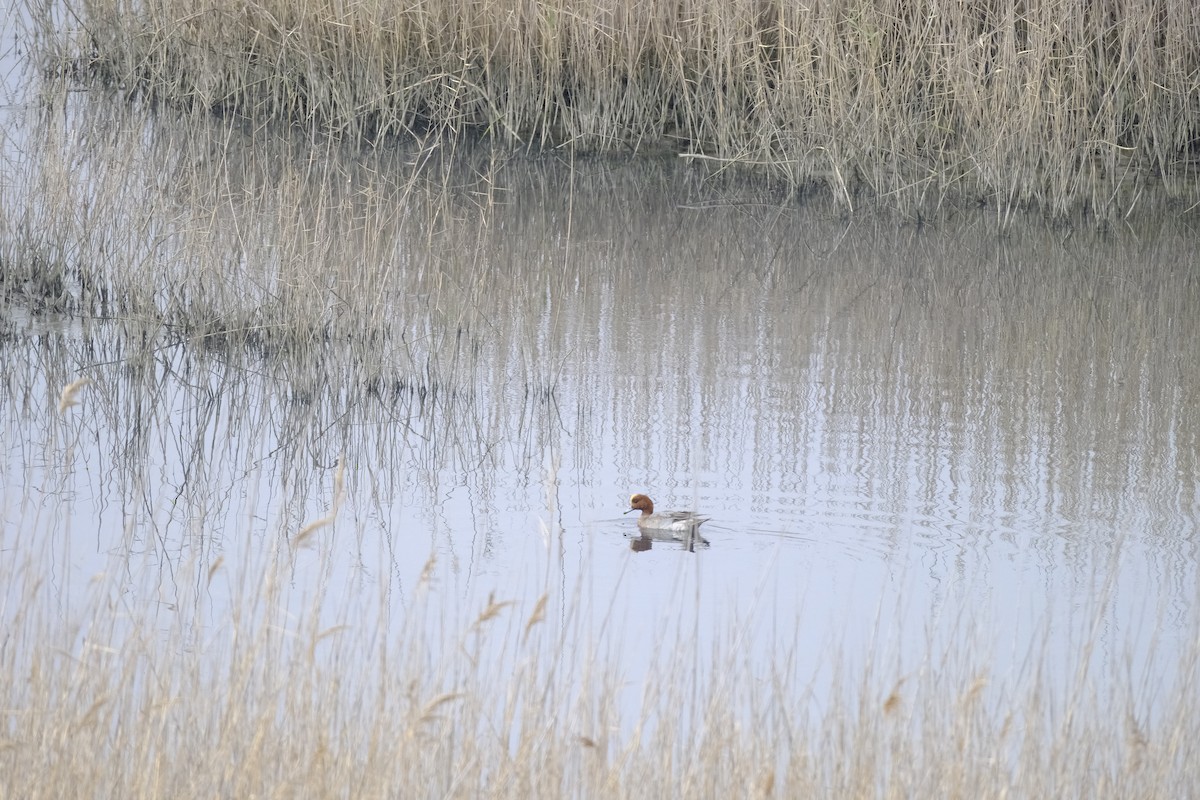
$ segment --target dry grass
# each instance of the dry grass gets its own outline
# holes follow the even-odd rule
[[[732,646],[745,634],[735,622],[710,652],[687,635],[665,634],[655,669],[644,675],[619,674],[609,653],[619,652],[620,630],[596,637],[584,635],[578,621],[590,613],[577,595],[564,600],[488,601],[484,608],[449,613],[434,581],[422,577],[402,620],[374,613],[322,623],[321,597],[298,609],[286,596],[291,559],[317,555],[280,553],[261,573],[199,568],[191,594],[168,612],[99,578],[87,600],[68,607],[55,600],[54,582],[6,557],[5,637],[0,652],[0,794],[6,797],[616,797],[709,796],[768,797],[1185,797],[1200,781],[1196,624],[1187,657],[1167,671],[1176,677],[1161,684],[1129,667],[1116,655],[1099,671],[1090,641],[1056,670],[1035,650],[1022,674],[992,674],[982,642],[968,637],[943,650],[931,645],[921,661],[900,674],[877,659],[854,671],[855,652],[831,652],[834,676],[827,688],[794,670],[787,645],[768,663],[746,659]],[[216,612],[212,598],[231,586],[232,610]]]
[[[944,0],[826,3],[737,0],[634,3],[629,0],[423,0],[399,5],[388,0],[292,2],[89,0],[78,7],[70,36],[51,24],[49,8],[34,11],[43,22],[40,51],[49,64],[66,64],[137,95],[176,105],[298,123],[307,129],[369,138],[434,130],[477,131],[533,147],[565,145],[584,150],[647,149],[768,170],[794,190],[819,185],[850,207],[863,190],[909,212],[933,209],[950,200],[985,200],[1003,206],[1032,202],[1057,213],[1083,206],[1104,217],[1127,213],[1147,184],[1162,182],[1173,196],[1195,202],[1200,139],[1200,6],[1169,0],[1135,0],[1119,5],[1073,0],[973,3]]]
[[[1163,683],[1124,664],[1120,641],[1100,654],[1088,639],[1066,663],[1037,650],[1019,675],[992,671],[984,644],[968,635],[902,669],[846,649],[830,652],[835,674],[826,687],[792,668],[795,643],[779,642],[775,659],[748,661],[737,648],[737,619],[711,649],[682,634],[666,635],[653,673],[619,672],[620,629],[594,637],[581,628],[589,610],[547,585],[525,598],[496,597],[457,613],[436,590],[436,564],[428,564],[402,620],[383,609],[329,619],[321,596],[301,605],[286,590],[292,559],[320,559],[319,540],[338,520],[340,469],[327,515],[307,524],[264,565],[250,552],[179,568],[178,605],[168,610],[102,577],[85,600],[66,598],[21,540],[0,539],[0,797],[142,796],[467,797],[594,796],[1033,797],[1182,797],[1200,783],[1200,620],[1185,629],[1190,643]],[[875,4],[842,7],[730,3],[653,7],[456,4],[247,4],[177,5],[167,2],[81,7],[81,36],[67,40],[46,24],[38,51],[92,71],[137,96],[356,136],[413,133],[427,126],[480,129],[539,146],[561,142],[599,149],[667,143],[723,162],[764,165],[796,187],[818,179],[850,204],[859,185],[914,207],[960,193],[1060,207],[1110,204],[1121,176],[1178,175],[1196,140],[1196,22],[1189,7],[1137,3],[1112,20],[1102,5],[1046,4],[1024,12]],[[533,346],[511,346],[512,368],[480,328],[547,291],[566,255],[503,249],[493,267],[488,169],[474,171],[469,193],[450,170],[390,184],[339,159],[338,145],[259,161],[236,150],[261,146],[267,129],[222,128],[226,140],[112,124],[113,117],[52,101],[45,131],[4,191],[4,289],[38,312],[95,314],[122,330],[113,358],[132,380],[154,371],[154,349],[179,342],[301,348],[354,337],[346,385],[472,404],[471,386],[446,379],[487,367],[537,386]],[[265,359],[262,374],[331,419],[341,372],[289,373],[286,359]],[[584,210],[574,231],[580,245],[610,240],[625,263],[661,263],[585,220],[617,218]],[[97,396],[111,419],[137,419],[156,402],[149,390]],[[65,363],[52,383],[60,411],[95,400]],[[403,348],[383,366],[373,337],[399,316]],[[539,242],[560,229],[551,218],[527,223]],[[439,435],[471,437],[455,413]],[[538,264],[516,277],[502,259]],[[665,241],[649,227],[631,242]],[[130,436],[128,462],[147,461]]]
[[[825,686],[796,670],[786,628],[772,658],[749,661],[735,645],[744,627],[729,619],[714,648],[681,634],[666,635],[653,672],[627,675],[617,668],[621,629],[594,637],[580,629],[589,612],[551,580],[525,597],[498,596],[457,612],[437,590],[437,567],[431,562],[401,620],[380,609],[329,617],[321,598],[298,604],[286,591],[292,559],[321,558],[320,540],[339,523],[340,478],[331,466],[329,516],[288,525],[276,560],[262,566],[251,551],[178,568],[177,605],[167,610],[121,581],[98,580],[88,598],[62,598],[60,580],[30,554],[40,543],[19,521],[0,530],[0,796],[598,797],[603,796],[1022,797],[1180,797],[1198,785],[1198,621],[1185,625],[1184,658],[1159,654],[1168,681],[1126,667],[1120,640],[1101,653],[1083,640],[1067,660],[1036,649],[1020,674],[995,671],[981,639],[964,636],[901,668],[846,647],[829,651],[835,674]],[[562,271],[561,216],[513,207],[489,216],[491,198],[453,189],[458,172],[389,183],[389,161],[376,161],[347,176],[335,150],[317,166],[290,149],[260,164],[201,136],[117,124],[93,108],[50,119],[51,130],[7,192],[4,262],[13,292],[53,307],[110,318],[74,347],[2,350],[13,397],[38,398],[54,426],[96,406],[101,428],[122,432],[111,457],[133,476],[159,468],[141,431],[167,417],[154,350],[178,343],[352,340],[332,356],[252,359],[199,349],[176,366],[189,386],[206,386],[217,361],[237,377],[220,384],[224,404],[251,411],[214,444],[216,460],[268,437],[296,447],[281,458],[308,474],[314,438],[330,466],[341,452],[387,464],[412,463],[361,431],[403,438],[403,420],[423,424],[415,401],[361,411],[339,430],[350,442],[323,441],[326,420],[340,420],[361,386],[387,395],[386,379],[403,376],[452,405],[422,435],[461,442],[517,438],[491,407],[484,436],[472,429],[471,390],[537,378],[529,338],[486,323],[532,307]],[[571,278],[595,294],[593,273],[612,276],[619,308],[691,267],[697,293],[730,283],[724,256],[792,246],[798,254],[769,281],[827,298],[796,307],[800,318],[820,320],[831,307],[873,357],[897,335],[888,318],[873,311],[909,291],[930,291],[904,318],[929,313],[929,349],[957,364],[961,353],[945,342],[946,319],[988,308],[994,286],[1026,294],[1033,308],[986,338],[1037,342],[1031,363],[1058,375],[1057,333],[1079,348],[1128,347],[1119,363],[1152,364],[1168,341],[1190,340],[1189,283],[1152,284],[1170,295],[1156,305],[1153,291],[1121,291],[1132,307],[1097,300],[1093,270],[1124,280],[1112,263],[1114,243],[1078,234],[1063,264],[1036,248],[997,257],[980,295],[957,284],[961,263],[945,255],[977,244],[960,232],[904,249],[890,225],[844,246],[865,251],[831,265],[791,228],[723,227],[739,212],[729,207],[682,225],[635,191],[645,179],[577,175],[580,198],[572,246],[609,254]],[[1153,392],[1171,382],[1129,380],[1079,392],[1084,412],[1063,419],[1064,439],[1086,440],[1093,419],[1107,420],[1104,441],[1127,442],[1180,424]],[[1183,263],[1192,238],[1161,224],[1144,236],[1172,263]],[[1158,457],[1121,448],[1095,475],[1142,475]],[[1084,343],[1068,323],[1077,314],[1135,321]],[[371,330],[390,321],[406,335],[399,353],[371,351]],[[497,180],[510,196],[536,195],[558,176]],[[727,316],[756,328],[762,304],[753,292]],[[840,222],[806,219],[814,243],[839,241]],[[595,339],[595,318],[583,314],[561,349]],[[211,419],[200,413],[174,438],[203,441]],[[763,440],[797,435],[788,406]],[[1029,354],[1028,346],[986,350],[985,364]],[[90,365],[95,384],[77,397],[80,362]],[[689,335],[661,339],[668,353],[693,348]],[[214,514],[206,496],[188,507],[207,524]],[[1175,320],[1172,339],[1141,319]],[[879,271],[880,262],[919,265],[910,272]],[[613,198],[639,197],[646,207],[634,212]],[[1185,460],[1156,469],[1189,475]],[[1138,245],[1121,260],[1152,260]],[[471,451],[462,462],[487,464],[486,455]],[[1027,319],[1046,319],[1031,338]],[[1016,416],[1015,430],[1036,430]]]

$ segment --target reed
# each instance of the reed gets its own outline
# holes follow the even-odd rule
[[[794,191],[816,186],[851,208],[864,196],[913,212],[936,208],[950,201],[983,200],[1002,206],[1034,204],[1059,214],[1083,207],[1105,217],[1128,212],[1146,186],[1161,183],[1172,197],[1196,201],[1200,134],[1200,7],[1170,0],[1133,0],[1119,5],[1078,0],[970,3],[943,0],[792,3],[778,0],[547,0],[417,0],[413,2],[316,0],[211,1],[201,6],[181,0],[86,0],[74,13],[79,22],[70,37],[50,22],[66,15],[42,9],[44,59],[155,101],[262,119],[284,119],[311,130],[371,139],[428,131],[479,132],[527,147],[567,146],[586,151],[638,150],[675,153],[721,167],[735,165],[768,172]]]
[[[437,589],[439,568],[430,561],[401,615],[378,609],[331,616],[325,589],[300,604],[287,589],[299,561],[320,560],[328,545],[290,552],[284,544],[265,568],[238,568],[250,552],[223,561],[179,565],[176,601],[167,609],[128,585],[98,575],[87,598],[70,599],[26,557],[3,562],[5,642],[0,649],[0,793],[7,797],[162,796],[449,797],[628,797],[701,796],[853,798],[922,796],[1123,798],[1188,796],[1200,777],[1200,665],[1194,618],[1189,629],[1193,644],[1165,682],[1154,679],[1123,656],[1084,639],[1063,670],[1048,668],[1045,644],[1017,674],[991,670],[981,627],[944,648],[933,643],[919,660],[902,669],[881,655],[895,649],[885,636],[867,655],[832,647],[828,682],[798,673],[785,625],[770,661],[742,657],[738,646],[750,628],[734,619],[709,648],[666,625],[649,671],[631,676],[615,666],[622,639],[619,625],[597,633],[579,622],[592,614],[579,590],[488,601],[455,612],[453,600]]]

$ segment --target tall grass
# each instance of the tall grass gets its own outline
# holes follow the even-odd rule
[[[51,1],[34,13],[43,23],[42,53],[50,63],[68,63],[117,87],[165,102],[297,123],[308,129],[369,138],[428,130],[479,131],[532,147],[561,145],[588,150],[646,149],[765,170],[793,189],[822,186],[849,207],[864,190],[906,210],[931,209],[951,200],[988,200],[1004,206],[1031,202],[1059,213],[1082,205],[1105,217],[1130,210],[1147,184],[1161,182],[1172,196],[1196,201],[1200,142],[1200,7],[1170,0],[1133,0],[1122,4],[1066,0],[973,3],[905,0],[796,3],[777,0],[548,0],[418,0],[400,5],[386,0],[288,0],[185,2],[181,0],[86,0],[65,14]],[[73,19],[68,37],[49,20]]]
[[[886,636],[866,656],[834,646],[825,657],[834,666],[827,687],[794,668],[795,642],[783,626],[771,661],[742,657],[745,626],[732,619],[711,650],[667,624],[648,671],[629,675],[616,666],[622,630],[589,626],[588,599],[578,591],[496,599],[454,613],[430,564],[416,581],[403,615],[347,613],[330,619],[328,586],[300,603],[287,589],[298,563],[322,560],[322,548],[293,550],[283,545],[266,566],[249,552],[227,563],[177,565],[177,602],[169,608],[155,602],[153,588],[134,593],[99,575],[88,598],[61,598],[55,576],[39,572],[26,554],[3,560],[5,636],[0,646],[0,792],[5,797],[657,797],[1187,797],[1200,779],[1200,650],[1195,619],[1187,633],[1192,643],[1165,683],[1124,663],[1118,642],[1105,658],[1106,670],[1089,669],[1096,640],[1083,641],[1064,667],[1036,645],[1020,673],[993,673],[982,628],[945,648],[932,642],[919,662],[901,667],[876,654],[889,652]],[[228,607],[212,599],[228,593]]]

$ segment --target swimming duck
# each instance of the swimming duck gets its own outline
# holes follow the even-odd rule
[[[700,525],[709,519],[691,511],[673,511],[654,513],[654,502],[645,494],[638,493],[631,496],[630,507],[625,513],[632,511],[642,511],[637,521],[639,529],[646,531],[659,531],[676,533],[682,535],[695,535]]]

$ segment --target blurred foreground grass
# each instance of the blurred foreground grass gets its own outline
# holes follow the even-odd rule
[[[91,597],[73,609],[16,548],[7,548],[0,575],[7,590],[0,647],[0,797],[21,797],[748,797],[1186,797],[1200,783],[1196,619],[1185,659],[1169,666],[1170,682],[1132,666],[1156,661],[1085,642],[1066,661],[1049,658],[1050,637],[1031,653],[1021,674],[992,674],[978,632],[944,649],[931,645],[921,662],[899,671],[884,663],[889,642],[873,645],[860,670],[861,654],[831,651],[829,686],[793,670],[787,642],[772,643],[776,658],[752,662],[733,644],[703,650],[687,635],[666,634],[647,674],[621,674],[617,665],[622,631],[588,634],[579,597],[559,601],[557,590],[516,604],[494,597],[468,613],[456,614],[438,590],[431,561],[399,619],[384,611],[322,624],[324,595],[298,606],[287,597],[289,562],[319,555],[283,547],[261,572],[236,575],[221,562],[203,570],[174,606],[112,590],[104,575],[93,581]],[[208,598],[217,585],[228,585],[231,603],[224,613]],[[717,641],[735,643],[741,633],[732,625]]]

